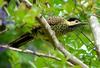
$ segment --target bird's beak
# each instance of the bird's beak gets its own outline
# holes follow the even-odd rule
[[[79,23],[72,25],[68,26],[69,30],[73,30],[83,26],[87,24],[84,23]]]
[[[78,22],[77,23],[74,21],[70,22],[70,25],[68,26],[76,26],[87,25],[86,23]]]
[[[81,26],[82,25],[88,25],[85,23],[81,23],[81,22],[75,25]]]
[[[81,23],[76,23],[73,25],[68,26],[71,28],[75,28],[80,27],[88,24],[84,23],[83,23],[79,22]]]

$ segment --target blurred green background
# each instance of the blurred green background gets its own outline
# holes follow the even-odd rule
[[[89,22],[88,20],[90,16],[91,15],[95,13],[100,21],[100,1],[98,0],[29,0],[32,5],[32,8],[30,8],[26,7],[25,3],[20,3],[18,7],[16,4],[16,1],[18,0],[10,0],[9,3],[6,8],[9,13],[9,17],[8,15],[6,19],[10,23],[6,24],[7,31],[1,34],[0,35],[0,44],[7,44],[12,41],[14,40],[24,33],[30,31],[31,28],[39,24],[36,20],[35,17],[40,14],[41,14],[46,18],[50,16],[61,16],[65,18],[75,17],[78,18],[84,23],[84,22],[88,24],[88,25],[85,26],[73,32],[71,32],[63,36],[58,38],[64,45],[65,48],[74,55],[86,64],[91,68],[99,68],[100,66],[100,61],[98,60],[94,45],[93,46],[94,41],[90,26],[89,26]],[[70,68],[70,66],[65,62],[65,58],[58,50],[54,50],[51,44],[47,44],[49,43],[45,41],[40,39],[35,39],[37,40],[33,40],[21,47],[20,48],[24,50],[25,49],[30,49],[34,51],[43,52],[41,53],[49,54],[49,53],[58,57],[62,59],[62,61],[60,62],[56,60],[49,58],[39,57],[34,55],[22,53],[6,49],[0,49],[0,68]],[[0,0],[0,7],[2,8],[6,1],[7,0]],[[80,68],[80,66],[74,66],[74,68]],[[50,7],[47,6],[49,5]],[[82,34],[83,32],[84,34]],[[83,35],[85,34],[85,36]]]

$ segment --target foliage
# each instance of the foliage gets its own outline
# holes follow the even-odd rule
[[[95,1],[97,0],[36,0],[35,4],[32,0],[29,1],[32,3],[32,7],[31,9],[27,8],[25,4],[23,3],[22,3],[18,6],[16,6],[16,0],[10,0],[7,9],[10,15],[11,16],[7,16],[6,21],[8,21],[6,25],[5,23],[7,31],[5,33],[1,34],[0,35],[0,44],[7,44],[13,40],[14,40],[24,33],[30,31],[31,28],[39,24],[36,20],[35,17],[40,14],[41,14],[46,18],[50,16],[62,16],[65,18],[76,17],[80,19],[83,22],[87,23],[88,25],[85,26],[73,32],[71,32],[61,37],[59,37],[59,40],[65,45],[64,47],[74,55],[84,62],[86,64],[91,68],[98,68],[100,67],[99,63],[100,65],[99,59],[98,61],[97,56],[94,45],[93,37],[89,24],[89,22],[88,20],[90,15],[95,13],[97,16],[99,20],[100,18],[100,12],[99,8],[100,2],[99,0]],[[33,50],[34,50],[45,53],[50,53],[64,60],[61,61],[61,62],[54,60],[50,58],[36,57],[38,56],[27,54],[21,53],[9,50],[0,50],[0,67],[3,68],[3,67],[6,68],[12,67],[13,68],[65,68],[70,67],[66,64],[64,56],[58,51],[53,49],[52,45],[51,44],[40,39],[35,39],[37,40],[33,40],[20,48],[25,49],[27,48]],[[0,0],[0,7],[2,7],[4,3],[4,1],[2,0]],[[49,8],[47,5],[48,3],[50,6]],[[77,68],[80,66],[75,66],[75,68]],[[85,37],[84,35],[85,33]]]

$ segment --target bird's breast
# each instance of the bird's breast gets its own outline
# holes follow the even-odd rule
[[[54,30],[57,36],[65,34],[68,32],[68,26],[64,24],[58,24],[56,25],[51,25],[52,30]]]

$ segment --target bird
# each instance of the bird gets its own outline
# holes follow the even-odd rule
[[[67,19],[69,20],[62,18],[64,17],[54,16],[50,16],[52,17],[48,17],[46,20],[47,22],[51,27],[51,29],[56,33],[54,34],[58,37],[66,34],[69,32],[71,32],[77,29],[77,28],[82,26],[86,24],[84,23],[83,23],[77,18],[73,18],[75,17],[71,18]],[[49,40],[47,32],[46,32],[44,27],[41,25],[37,25],[39,26],[34,27],[29,31],[31,32],[27,32],[23,34],[19,37],[13,41],[11,41],[8,45],[12,47],[18,48],[22,46],[24,44],[34,39],[39,38],[43,39],[48,41]]]

